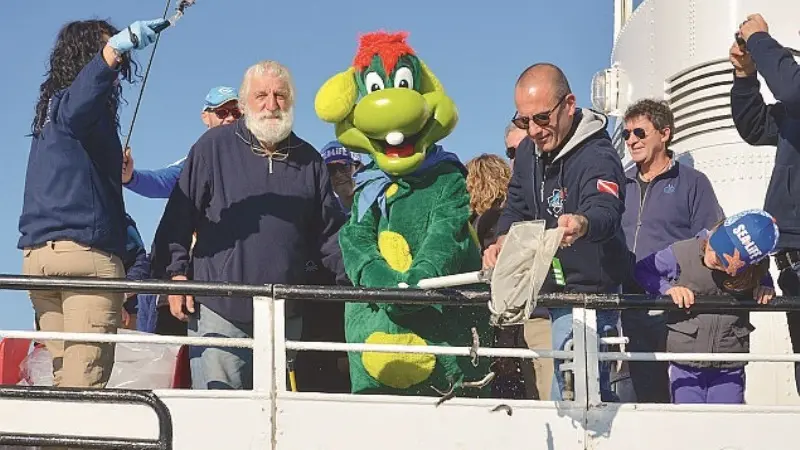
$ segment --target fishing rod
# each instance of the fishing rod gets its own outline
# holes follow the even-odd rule
[[[177,5],[175,14],[168,19],[169,8],[171,4],[171,0],[167,0],[165,9],[162,16],[166,20],[163,23],[151,28],[157,34],[144,76],[141,88],[134,111],[129,130],[126,136],[125,144],[123,147],[123,152],[128,149],[138,112],[140,106],[152,63],[160,38],[160,32],[169,27],[174,25],[184,14],[186,8],[192,6],[196,0],[180,0]]]

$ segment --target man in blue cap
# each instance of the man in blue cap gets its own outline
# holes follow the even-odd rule
[[[184,158],[163,168],[155,170],[134,170],[134,161],[131,155],[130,149],[126,149],[123,164],[122,182],[125,187],[138,194],[150,198],[169,198],[174,186],[178,179],[185,160]],[[242,115],[238,105],[238,93],[236,89],[228,86],[218,86],[211,89],[206,96],[201,113],[201,119],[208,129],[232,123]]]
[[[333,140],[326,144],[320,152],[324,160],[330,174],[332,186],[337,197],[345,210],[349,212],[353,203],[355,183],[352,175],[362,167],[361,159],[359,155],[350,151],[337,141]]]

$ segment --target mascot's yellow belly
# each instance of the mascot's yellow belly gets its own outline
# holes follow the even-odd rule
[[[411,253],[409,244],[401,234],[390,231],[384,231],[379,233],[378,238],[378,248],[381,254],[392,269],[402,273],[408,271],[412,264],[413,260]]]
[[[436,364],[436,356],[432,354],[414,353],[387,353],[365,352],[362,355],[362,362],[365,369],[371,377],[383,384],[398,389],[405,389],[422,382],[429,378],[433,372]],[[385,344],[428,346],[424,339],[414,333],[396,334],[389,334],[382,332],[375,332],[366,338],[366,344]]]

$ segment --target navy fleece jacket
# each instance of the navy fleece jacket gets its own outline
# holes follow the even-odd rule
[[[641,187],[638,181],[639,169],[635,166],[629,169],[626,175],[626,205],[622,220],[623,227],[628,247],[635,255],[635,260],[638,261],[679,241],[691,238],[704,229],[711,229],[716,223],[725,217],[710,181],[705,174],[689,166],[673,160],[669,169],[656,177],[648,184],[643,201]]]
[[[758,69],[778,103],[766,105],[760,93],[760,84],[756,75],[744,78],[735,77],[731,93],[731,106],[734,123],[742,139],[752,145],[777,146],[775,162],[765,200],[764,209],[775,217],[780,231],[778,247],[782,249],[800,249],[800,68],[790,51],[783,47],[765,32],[757,32],[747,40],[747,49]]]
[[[621,162],[606,130],[607,118],[586,108],[576,112],[574,127],[564,146],[555,155],[539,153],[530,138],[525,138],[517,148],[514,170],[508,191],[508,200],[498,223],[498,235],[506,234],[514,222],[530,220],[545,220],[548,228],[555,228],[561,214],[580,214],[588,218],[588,233],[569,247],[558,250],[556,257],[560,259],[566,280],[565,291],[592,293],[614,292],[620,285],[629,272],[629,259],[620,220],[625,208],[624,191],[625,177]],[[542,288],[543,293],[561,290],[554,280],[552,268]]]
[[[194,280],[199,281],[256,284],[308,284],[307,262],[319,256],[324,267],[337,275],[342,282],[346,281],[337,232],[346,219],[334,196],[328,173],[321,156],[313,147],[293,133],[279,145],[279,153],[289,153],[286,159],[267,157],[253,150],[255,141],[241,119],[233,124],[209,129],[190,150],[177,185],[171,195],[156,234],[153,261],[155,272],[170,276],[187,274],[190,268],[189,252],[193,231],[197,231],[197,241],[192,251],[191,268]],[[213,310],[225,318],[241,322],[252,322],[252,299],[196,296],[195,301]]]
[[[122,149],[113,114],[109,111],[108,104],[118,72],[110,68],[99,52],[79,73],[70,86],[54,95],[50,100],[46,121],[41,131],[33,135],[26,174],[22,212],[19,221],[20,237],[17,248],[35,247],[52,240],[70,240],[125,258],[126,228],[125,210],[121,187]]]

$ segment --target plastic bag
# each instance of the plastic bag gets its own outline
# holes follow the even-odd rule
[[[115,362],[107,387],[123,389],[168,389],[172,387],[175,369],[180,345],[129,343],[121,343],[116,345]],[[149,333],[119,329],[118,334],[127,334],[145,335]]]
[[[24,359],[20,366],[21,379],[17,385],[34,386],[52,386],[53,382],[53,371],[52,356],[48,350],[44,347],[39,345],[35,345],[32,352]]]
[[[118,343],[116,346],[114,366],[106,387],[124,389],[167,389],[172,388],[180,345],[129,343]],[[52,386],[53,382],[52,354],[45,348],[37,345],[20,366],[22,379],[18,384],[23,385]],[[119,329],[118,334],[131,334],[145,335],[149,333]]]

